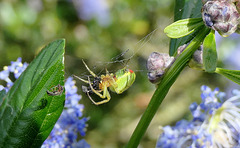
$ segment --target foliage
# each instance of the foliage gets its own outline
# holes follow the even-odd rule
[[[203,53],[202,58],[203,56],[203,62],[204,68],[206,72],[214,72],[216,70],[217,64],[217,59],[218,61],[217,55],[215,39],[215,31],[211,31],[206,37],[203,42]]]
[[[39,147],[44,141],[48,136],[61,113],[63,109],[63,105],[65,100],[65,95],[54,96],[50,96],[45,92],[52,87],[50,86],[59,85],[57,84],[63,85],[64,81],[64,69],[63,60],[65,41],[63,40],[58,40],[51,43],[42,50],[23,73],[16,81],[7,94],[1,96],[2,103],[0,109],[1,130],[0,139],[0,146],[3,147],[9,146],[10,147]]]
[[[203,60],[202,64],[205,72],[215,72],[217,64],[217,55],[214,30],[220,31],[216,28],[210,28],[214,25],[214,22],[212,26],[208,26],[208,25],[209,17],[205,17],[206,12],[202,12],[203,16],[202,24],[198,22],[202,20],[200,19],[190,18],[177,21],[165,28],[165,33],[171,38],[180,38],[188,35],[196,31],[196,34],[192,35],[193,39],[188,43],[187,47],[178,53],[180,55],[175,57],[176,61],[174,62],[169,70],[166,70],[162,81],[158,85],[158,87],[155,92],[150,101],[146,110],[142,116],[127,146],[128,147],[136,147],[139,145],[140,141],[154,116],[157,110],[171,87],[179,75],[181,71],[182,71],[193,56],[194,52],[198,49],[201,44],[203,44],[203,51],[200,56]],[[218,68],[217,72],[238,83],[240,79],[237,75],[239,71],[219,69]],[[233,3],[231,5],[222,3],[221,7],[226,7],[230,6],[235,8],[234,14],[235,18],[233,20],[234,26],[239,25],[235,23],[235,19],[238,19],[240,15]],[[212,7],[212,3],[221,3],[220,1],[216,0],[214,1],[209,1]],[[224,15],[225,10],[219,13]],[[204,146],[205,143],[201,144],[197,144],[200,146]],[[232,33],[231,27],[227,29]],[[208,2],[202,7],[207,7]],[[214,29],[210,32],[209,28]],[[203,22],[207,26],[203,26]],[[170,54],[172,50],[174,49],[170,49]],[[213,12],[217,10],[211,10]],[[238,141],[238,138],[234,139]],[[233,11],[227,12],[229,13]],[[220,30],[223,31],[224,29]]]
[[[146,0],[136,1],[126,0],[112,1],[107,4],[105,0],[100,0],[95,4],[94,0],[52,1],[43,1],[39,0],[33,1],[27,0],[23,1],[0,2],[0,40],[0,68],[17,57],[22,57],[27,61],[32,61],[38,51],[39,45],[58,38],[66,38],[67,44],[65,59],[66,69],[66,75],[76,74],[86,78],[86,71],[81,63],[81,59],[85,59],[91,69],[98,74],[103,72],[106,67],[113,73],[127,65],[137,73],[136,81],[129,90],[120,95],[111,94],[112,98],[110,102],[99,107],[93,106],[84,93],[82,101],[86,106],[86,114],[91,117],[89,124],[90,131],[86,138],[92,147],[108,146],[115,147],[120,147],[126,144],[136,123],[148,103],[148,98],[152,97],[152,91],[156,88],[147,82],[145,63],[148,53],[156,50],[165,51],[168,47],[168,40],[162,30],[171,20],[173,1]],[[195,96],[194,89],[203,84],[218,85],[223,88],[227,83],[217,75],[209,74],[214,72],[222,75],[239,84],[239,71],[219,68],[224,66],[218,58],[215,45],[215,38],[212,31],[209,35],[210,29],[205,26],[206,20],[201,19],[202,0],[175,0],[174,23],[165,29],[167,35],[176,39],[171,39],[169,53],[177,59],[166,72],[151,100],[148,107],[130,141],[128,147],[137,146],[156,112],[160,113],[164,120],[159,120],[157,125],[172,124],[180,118],[188,116],[186,109],[191,100]],[[5,137],[0,139],[23,144],[14,137],[6,136],[6,131],[12,123],[19,123],[19,128],[16,124],[13,130],[9,130],[9,135],[14,134],[13,131],[23,134],[30,128],[38,129],[38,131],[28,132],[33,135],[42,130],[46,132],[37,139],[36,145],[40,145],[47,138],[63,107],[63,96],[48,96],[46,92],[60,83],[63,87],[63,62],[57,62],[54,58],[45,69],[40,66],[48,59],[38,60],[39,65],[35,67],[36,71],[31,70],[31,64],[25,73],[18,78],[14,75],[19,73],[4,67],[3,73],[0,73],[0,78],[8,75],[10,79],[3,79],[7,82],[1,82],[0,89],[2,89],[2,85],[12,86],[15,79],[18,79],[9,92],[0,91],[1,116],[6,111],[3,124],[9,121],[10,125],[4,124],[0,135]],[[186,67],[195,51],[203,41],[204,45],[203,68],[206,73],[189,71]],[[41,119],[34,109],[38,108],[40,113],[49,107],[58,108],[57,113],[49,125],[47,130],[38,127],[43,124]],[[149,130],[142,142],[143,147],[152,147],[155,143],[153,130]],[[188,45],[181,55],[177,55],[177,50],[179,46],[184,44]],[[148,44],[151,38],[157,38],[157,46]],[[54,77],[49,73],[59,70],[61,77]],[[23,128],[23,127],[28,120],[34,127]],[[29,79],[25,76],[29,71],[35,79]],[[19,99],[15,101],[8,98],[22,96],[23,100]],[[162,31],[156,37],[151,36],[158,30]],[[19,136],[24,141],[28,142],[32,139]],[[161,110],[157,110],[164,99],[166,104],[162,105]],[[58,101],[54,105],[49,106],[49,101]],[[47,76],[52,80],[43,82]],[[148,33],[156,28],[157,23],[159,27],[152,33]],[[121,61],[130,58],[127,64]],[[59,130],[53,130],[52,134],[56,134]],[[171,105],[175,113],[170,112]],[[45,54],[50,59],[52,54]],[[38,72],[47,73],[40,76]],[[41,101],[42,96],[48,98]],[[80,140],[74,135],[75,141]],[[57,41],[50,45],[53,45],[61,41]],[[29,119],[22,122],[25,117]],[[57,70],[57,65],[62,68]],[[28,97],[34,97],[28,101]],[[15,68],[14,70],[24,70]],[[31,80],[35,82],[30,84]],[[168,111],[163,113],[164,109]],[[184,68],[186,72],[182,72]],[[60,121],[68,121],[63,119]]]
[[[191,18],[187,19],[183,19],[173,23],[165,28],[164,31],[166,33],[168,37],[173,38],[180,38],[188,35],[192,33],[197,30],[199,29],[197,28],[203,27],[204,23],[203,24],[202,18],[194,18],[190,19]]]

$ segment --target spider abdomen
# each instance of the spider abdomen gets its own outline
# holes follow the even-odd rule
[[[115,81],[115,85],[113,85],[109,87],[111,91],[115,92],[119,94],[120,94],[126,90],[132,85],[135,80],[136,76],[134,72],[132,70],[128,69],[124,69],[126,68],[118,70],[115,74],[116,79]]]

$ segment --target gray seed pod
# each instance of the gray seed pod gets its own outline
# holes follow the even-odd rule
[[[191,60],[189,61],[188,66],[193,69],[198,69],[203,70],[203,46],[201,45],[194,53]],[[178,53],[176,57],[178,57],[186,48],[189,44],[188,42],[187,44],[185,44],[181,46],[178,47],[177,52]]]
[[[239,13],[240,11],[240,1],[237,1],[236,3],[236,7]]]
[[[184,51],[189,44],[189,43],[185,44],[184,44],[178,47],[177,52],[177,57]]]
[[[219,32],[219,34],[225,37],[230,35],[235,32],[238,28],[240,17],[239,13],[236,7],[237,6],[233,4],[231,0],[216,0],[208,1],[204,0],[205,3],[202,9],[202,16],[203,20],[205,23],[205,25]],[[235,4],[239,5],[238,2]]]
[[[175,60],[175,58],[174,57],[170,57],[169,54],[164,53],[152,52],[147,61],[147,68],[149,72],[148,73],[148,78],[150,82],[156,84],[160,82],[162,78],[165,73]]]
[[[189,43],[178,47],[176,57],[170,57],[169,54],[165,53],[161,53],[155,52],[151,53],[147,61],[148,77],[149,81],[152,83],[156,84],[160,83],[164,75],[167,71],[172,65],[178,57],[186,48],[189,44]],[[202,59],[203,53],[203,46],[201,45],[194,53],[191,60],[190,60],[188,64],[190,68],[203,70],[203,57]]]
[[[204,70],[203,65],[203,45],[201,45],[194,53],[192,56],[192,59],[189,61],[188,66],[193,69]],[[185,44],[181,46],[178,47],[177,52],[178,53],[177,56],[178,57],[186,48],[189,44],[188,42],[187,44]]]

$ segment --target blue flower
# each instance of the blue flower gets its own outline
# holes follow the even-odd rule
[[[7,86],[3,88],[7,91],[8,91],[13,84],[12,80],[9,77],[10,73],[13,73],[14,74],[14,78],[17,79],[18,79],[18,78],[27,67],[29,65],[26,63],[22,63],[22,59],[20,58],[18,58],[17,61],[13,61],[12,60],[11,65],[7,66],[4,66],[3,71],[0,71],[0,80],[2,80],[6,82],[7,82]]]
[[[0,72],[0,79],[2,80],[6,80],[7,79],[9,75],[9,71],[7,66],[4,66],[3,71]]]
[[[84,108],[83,104],[79,104],[79,102],[81,98],[81,96],[77,94],[77,87],[75,86],[75,82],[72,77],[70,77],[66,80],[65,85],[66,99],[65,104],[65,108],[62,113],[60,117],[54,127],[50,135],[47,140],[43,143],[42,148],[48,147],[49,148],[54,148],[56,147],[63,148],[67,147],[72,148],[89,148],[90,146],[84,139],[80,140],[78,139],[78,135],[85,136],[86,129],[87,125],[86,123],[89,119],[85,117],[82,117],[82,112]]]
[[[206,86],[201,86],[202,93],[201,95],[202,99],[202,103],[199,105],[196,103],[191,104],[189,108],[192,114],[193,118],[191,121],[182,120],[178,122],[174,127],[168,126],[162,128],[162,133],[160,136],[156,145],[157,148],[165,148],[186,147],[193,148],[226,147],[239,147],[240,137],[240,91],[236,90],[233,91],[233,97],[226,99],[226,95],[217,89],[213,90]]]

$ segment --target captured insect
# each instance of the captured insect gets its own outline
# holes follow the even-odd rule
[[[51,88],[51,91],[47,90],[47,94],[50,96],[56,96],[61,95],[64,89],[64,87],[59,84],[58,85]]]
[[[128,69],[124,68],[119,70],[115,73],[109,73],[107,69],[106,70],[106,75],[104,75],[98,76],[91,71],[83,60],[82,61],[86,68],[89,72],[94,78],[93,82],[90,81],[90,77],[88,77],[88,80],[85,80],[79,77],[74,75],[74,77],[75,77],[81,81],[86,83],[90,85],[88,86],[82,86],[83,93],[84,92],[85,92],[91,101],[96,105],[98,105],[109,102],[111,98],[108,88],[113,92],[116,92],[117,94],[121,94],[131,86],[135,80],[136,76],[134,72],[130,69]],[[105,98],[107,99],[100,101],[96,102],[92,99],[90,95],[93,94],[93,93],[104,99]]]

